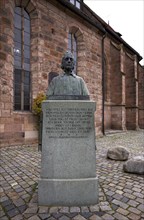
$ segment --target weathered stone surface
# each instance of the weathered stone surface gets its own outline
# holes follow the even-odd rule
[[[144,156],[136,156],[130,159],[126,162],[125,163],[123,166],[124,171],[129,173],[144,174]]]
[[[122,160],[120,161],[127,160],[128,159],[129,153],[126,149],[126,148],[119,146],[117,147],[108,149],[107,154],[107,158],[115,160]]]
[[[95,134],[94,122],[95,102],[91,101],[61,100],[51,100],[43,102],[43,126],[42,149],[41,179],[39,180],[38,191],[38,197],[39,205],[51,205],[66,206],[89,205],[96,204],[98,201],[98,180],[96,176]]]

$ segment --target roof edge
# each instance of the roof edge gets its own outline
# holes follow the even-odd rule
[[[105,29],[102,25],[97,23],[93,21],[88,17],[86,17],[86,16],[81,10],[77,8],[69,2],[68,2],[64,0],[56,0],[57,2],[64,6],[65,6],[72,11],[77,14],[92,25],[98,29],[104,34],[106,33]],[[84,4],[83,2],[82,4]]]
[[[88,8],[86,9],[90,11],[95,18],[99,20],[100,23],[104,23],[101,25],[104,27],[105,31],[109,33],[115,37],[116,39],[122,43],[129,49],[138,56],[140,62],[143,58],[135,49],[134,49],[125,41],[121,38],[122,35],[117,32],[115,32],[111,26],[107,24],[104,20],[93,11],[83,2],[84,7]]]

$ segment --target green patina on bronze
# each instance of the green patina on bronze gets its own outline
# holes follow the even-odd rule
[[[89,92],[85,83],[83,79],[75,74],[74,74],[73,70],[75,65],[73,56],[70,52],[66,52],[63,57],[62,60],[61,68],[65,71],[64,72],[58,76],[54,78],[53,79],[50,84],[47,91],[47,99],[63,99],[60,97],[63,96],[65,100],[66,99],[89,99]],[[56,96],[56,98],[54,98],[53,96]],[[84,96],[83,98],[80,96]]]

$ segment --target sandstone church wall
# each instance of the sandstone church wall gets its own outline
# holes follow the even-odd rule
[[[0,68],[1,84],[0,107],[0,135],[1,141],[0,146],[6,146],[20,144],[30,144],[37,143],[38,132],[37,129],[37,118],[33,115],[32,111],[15,111],[14,108],[14,23],[14,7],[24,7],[30,17],[31,27],[31,47],[30,58],[31,90],[31,109],[33,100],[41,91],[45,93],[48,86],[48,77],[50,72],[54,72],[61,73],[61,59],[63,54],[68,48],[68,33],[74,34],[77,40],[77,74],[83,78],[87,84],[92,101],[96,101],[96,111],[95,115],[96,131],[96,135],[102,135],[102,131],[103,121],[102,117],[103,111],[103,74],[102,59],[105,58],[105,119],[105,129],[124,129],[126,123],[128,128],[136,129],[139,120],[140,127],[143,128],[143,99],[142,95],[143,87],[141,81],[143,74],[143,69],[139,66],[139,83],[134,81],[135,73],[134,61],[127,56],[125,47],[121,48],[120,43],[112,38],[110,34],[105,37],[104,42],[104,47],[105,53],[103,58],[102,50],[102,41],[104,34],[94,25],[89,22],[69,8],[59,3],[55,0],[34,0],[26,1],[14,0],[2,0],[0,3],[0,28],[1,32],[0,39]],[[139,115],[136,101],[139,94]],[[128,109],[130,105],[137,108]],[[122,65],[125,70],[122,73]],[[139,85],[140,89],[135,92]],[[125,58],[121,59],[123,53]],[[130,120],[133,124],[130,126]],[[126,96],[126,103],[124,100]]]

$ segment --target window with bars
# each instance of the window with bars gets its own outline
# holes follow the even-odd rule
[[[16,7],[14,13],[14,110],[29,111],[30,109],[30,86],[31,82],[30,77],[30,18],[28,14],[25,10],[25,9],[20,7]]]
[[[79,9],[81,8],[81,0],[70,0],[68,1],[74,5]]]
[[[71,33],[69,33],[68,36],[68,51],[72,53],[74,57],[75,65],[74,71],[76,75],[77,69],[77,42],[75,34]]]

